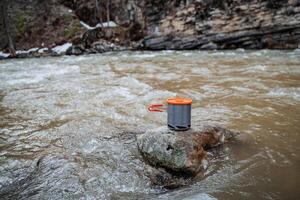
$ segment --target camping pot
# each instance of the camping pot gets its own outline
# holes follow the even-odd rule
[[[167,122],[169,129],[177,131],[185,131],[191,128],[191,109],[192,99],[186,98],[170,98],[166,100],[167,104]],[[148,107],[149,112],[163,112],[163,104],[153,104]]]

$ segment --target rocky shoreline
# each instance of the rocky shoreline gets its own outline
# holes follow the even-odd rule
[[[195,50],[193,49],[212,50],[237,49],[237,48],[250,49],[295,49],[300,48],[300,44],[295,43],[293,44],[283,43],[283,33],[296,31],[300,33],[300,24],[295,26],[289,26],[275,27],[258,30],[254,29],[255,30],[240,31],[232,33],[224,34],[218,34],[207,36],[194,36],[178,37],[166,36],[149,38],[143,41],[143,48],[150,50],[162,50],[166,49],[181,50]],[[279,44],[271,40],[282,40]],[[268,46],[272,42],[275,44],[272,47]],[[250,42],[254,40],[259,40],[259,42]],[[270,38],[269,34],[272,34],[272,38]]]
[[[77,55],[127,50],[192,50],[196,49],[205,50],[218,50],[243,48],[244,49],[296,49],[300,47],[300,0],[257,0],[253,1],[233,0],[218,1],[214,0],[178,0],[174,1],[150,0],[132,0],[124,1],[118,0],[100,1],[86,0],[88,1],[57,0],[30,2],[23,0],[2,0],[0,4],[1,9],[7,11],[0,13],[0,58],[19,58],[66,55]],[[66,44],[73,44],[62,52],[55,50]]]
[[[116,45],[116,44],[105,41],[106,42],[100,43],[102,42],[97,42],[93,44],[93,47],[86,49],[82,46],[78,45],[74,45],[70,43],[66,43],[52,48],[33,48],[28,50],[24,50],[16,51],[16,53],[13,57],[9,54],[0,52],[0,60],[2,59],[23,58],[29,58],[50,57],[54,57],[68,55],[74,55],[79,56],[77,55],[92,54],[110,52],[115,52],[129,50],[134,50],[133,48]],[[69,46],[67,48],[63,47],[65,46]]]

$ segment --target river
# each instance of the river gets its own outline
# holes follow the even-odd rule
[[[241,49],[230,51],[168,51],[146,52],[124,52],[79,56],[0,60],[0,199],[232,199],[296,199],[300,197],[300,130],[300,51],[272,51],[268,50],[246,51]],[[149,104],[162,102],[169,97],[175,96],[188,97],[193,98],[192,113],[192,126],[204,124],[219,125],[242,133],[239,138],[214,150],[212,159],[203,179],[189,186],[172,190],[166,190],[151,185],[135,143],[135,136],[149,129],[166,125],[166,113],[149,113],[146,108]]]

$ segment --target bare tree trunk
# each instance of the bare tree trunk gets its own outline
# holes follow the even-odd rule
[[[98,18],[99,16],[101,28],[103,28],[103,23],[102,14],[101,10],[102,12],[101,7],[101,3],[99,6],[100,1],[99,3],[100,0],[96,0],[96,13]]]
[[[106,2],[107,4],[106,5],[107,9],[106,7],[107,15],[107,21],[109,24],[110,18],[110,8],[111,0],[107,0]]]
[[[1,7],[1,11],[2,15],[4,30],[5,30],[5,34],[7,38],[9,49],[9,53],[10,51],[11,56],[15,57],[16,55],[16,53],[12,38],[10,34],[9,28],[8,13],[7,13],[9,1],[5,0],[3,0]]]
[[[142,11],[141,10],[142,14],[142,20],[143,18],[142,23],[142,27],[143,33],[144,35],[147,31],[147,26],[146,26],[147,24],[147,19],[148,21],[147,17],[146,12],[147,7],[146,9],[147,4],[144,0],[143,2],[144,3],[140,6]]]

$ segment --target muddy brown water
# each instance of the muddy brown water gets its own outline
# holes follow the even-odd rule
[[[6,60],[0,62],[0,199],[6,199],[295,199],[300,198],[300,144],[300,51],[250,51],[236,50],[234,51],[192,51],[126,52],[70,57]],[[136,148],[135,135],[166,124],[166,113],[149,113],[145,108],[151,103],[161,102],[174,95],[193,98],[192,126],[207,124],[219,125],[243,133],[237,140],[216,149],[212,152],[213,157],[203,179],[185,187],[172,190],[166,190],[152,186],[145,172],[146,166],[141,160]]]

